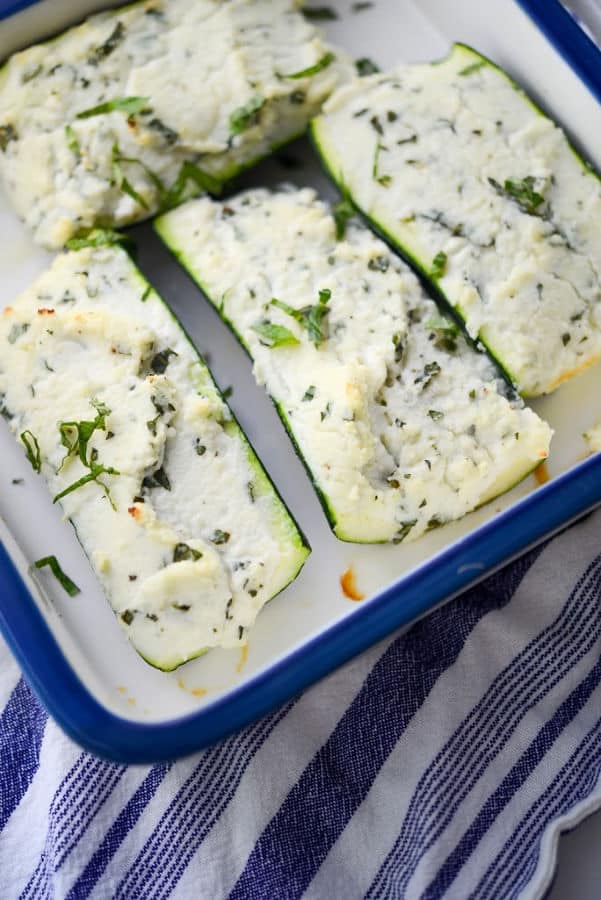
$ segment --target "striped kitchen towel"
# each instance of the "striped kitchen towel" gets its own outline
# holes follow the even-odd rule
[[[46,716],[2,646],[0,688],[0,895],[5,900],[16,898],[193,898],[250,900],[306,898],[502,898],[542,896],[552,877],[558,836],[601,804],[601,510],[395,637],[375,647],[291,703],[215,747],[179,763],[140,767],[119,767],[81,752]]]

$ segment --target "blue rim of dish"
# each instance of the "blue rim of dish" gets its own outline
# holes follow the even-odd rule
[[[551,534],[601,503],[601,454],[597,454],[543,486],[416,569],[330,627],[238,687],[193,713],[160,723],[138,723],[111,713],[90,694],[69,664],[4,548],[0,543],[0,570],[3,575],[3,589],[0,607],[0,629],[34,691],[65,732],[87,750],[107,759],[128,763],[149,763],[187,755],[219,740],[265,714],[402,625],[408,624]]]
[[[99,756],[124,763],[145,763],[182,757],[219,740],[265,714],[397,628],[416,620],[439,604],[601,503],[601,453],[587,460],[542,487],[409,573],[347,616],[244,683],[193,713],[160,723],[138,723],[112,713],[92,696],[71,667],[3,546],[0,542],[0,572],[2,576],[2,593],[0,597],[0,629],[36,695],[67,734],[87,750]],[[601,98],[601,53],[556,0],[516,0],[538,25],[558,51],[597,95]],[[0,19],[40,0],[0,0]]]

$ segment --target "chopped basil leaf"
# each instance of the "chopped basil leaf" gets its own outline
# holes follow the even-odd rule
[[[226,387],[222,392],[222,397],[227,400],[228,399],[232,396],[233,392],[233,386],[229,385],[231,386]]]
[[[7,337],[7,339],[10,344],[14,344],[30,327],[28,323],[16,323],[12,325],[12,326]]]
[[[13,414],[10,412],[5,403],[6,397],[5,393],[0,392],[0,414],[7,422],[13,418]]]
[[[206,453],[206,446],[200,443],[200,438],[196,438],[194,442],[195,451],[197,455],[202,456]]]
[[[442,419],[444,417],[444,413],[440,411],[431,409],[429,410],[428,411],[428,415],[433,421],[437,421]]]
[[[347,223],[356,213],[355,209],[349,197],[345,196],[333,209],[332,214],[334,219],[336,230],[336,237],[338,241],[345,237]]]
[[[290,330],[283,326],[265,320],[252,326],[252,330],[256,332],[260,337],[262,345],[272,348],[284,346],[298,345],[300,342]]]
[[[308,389],[305,392],[302,398],[302,401],[306,402],[314,400],[316,389],[315,385],[310,385]]]
[[[142,167],[145,172],[153,182],[159,191],[159,193],[163,192],[164,188],[159,178],[141,161],[135,158],[129,158],[121,155],[118,144],[114,143],[112,150],[112,167],[114,180],[118,188],[124,193],[130,196],[136,202],[145,209],[149,208],[146,201],[133,187],[125,175],[121,166],[121,163],[136,164]]]
[[[178,141],[179,137],[177,132],[165,124],[158,118],[154,117],[148,123],[148,127],[161,135],[168,146],[172,146]]]
[[[110,54],[123,39],[125,34],[125,29],[121,21],[119,21],[105,42],[93,50],[87,61],[92,65],[96,65]]]
[[[124,112],[129,116],[139,113],[148,108],[150,98],[146,97],[132,96],[130,97],[116,98],[102,103],[89,109],[79,112],[76,116],[77,119],[83,119],[116,111]]]
[[[480,60],[469,65],[463,69],[459,71],[458,76],[468,76],[479,70],[485,66],[486,64],[484,60]]]
[[[544,202],[544,197],[534,189],[537,179],[533,176],[527,176],[522,180],[510,179],[506,179],[502,187],[492,176],[487,179],[489,183],[500,196],[504,195],[515,201],[520,208],[526,213],[534,216],[543,214],[538,209]]]
[[[199,551],[195,550],[185,543],[179,543],[175,545],[173,553],[173,562],[188,561],[195,561],[201,558],[203,554]]]
[[[398,544],[402,542],[407,536],[418,520],[411,520],[401,524],[401,526],[394,536],[392,540],[392,544]]]
[[[78,157],[80,156],[80,145],[74,130],[71,125],[67,124],[65,127],[65,135],[67,140],[67,144],[70,150]]]
[[[326,6],[321,6],[317,7],[302,7],[302,13],[307,19],[317,21],[332,21],[338,19],[338,13],[332,7]]]
[[[129,626],[132,622],[134,618],[134,614],[131,610],[127,609],[121,613],[120,617],[125,624]]]
[[[145,302],[150,294],[152,290],[152,285],[148,284],[144,291],[144,292],[141,297],[141,302]]]
[[[433,530],[440,527],[446,523],[437,516],[433,516],[427,523],[427,531]]]
[[[38,474],[41,470],[41,454],[38,441],[34,434],[29,430],[25,430],[19,435],[25,447],[26,456],[32,467]]]
[[[335,54],[330,51],[327,53],[315,64],[297,72],[285,75],[284,77],[290,79],[299,79],[312,76],[320,72],[332,64],[336,58]]]
[[[54,497],[53,502],[57,501],[90,482],[95,482],[102,488],[110,503],[114,507],[108,486],[98,478],[101,474],[117,475],[121,473],[112,467],[107,467],[97,462],[97,452],[93,448],[88,457],[88,444],[91,437],[96,430],[106,431],[106,418],[112,411],[101,401],[93,399],[89,402],[97,410],[97,415],[94,420],[88,420],[65,422],[59,423],[59,430],[61,437],[61,443],[67,450],[60,467],[61,469],[70,455],[77,455],[84,466],[90,470],[88,474],[81,477]]]
[[[120,232],[109,229],[94,228],[87,231],[84,231],[79,235],[68,240],[66,244],[67,249],[72,250],[78,250],[87,247],[92,247],[111,246],[126,243],[130,240]]]
[[[222,531],[221,529],[216,529],[213,534],[209,539],[216,545],[224,544],[228,542],[230,538],[230,533],[226,531]]]
[[[425,321],[425,327],[433,331],[439,331],[448,333],[454,336],[459,333],[459,329],[456,324],[444,318],[431,317]]]
[[[441,368],[438,362],[434,361],[433,362],[426,364],[423,371],[414,381],[415,384],[422,384],[422,389],[425,389],[429,385],[433,378],[440,374]]]
[[[357,72],[360,77],[368,76],[380,72],[379,66],[370,59],[365,57],[355,61],[355,64]]]
[[[5,152],[10,142],[18,140],[18,135],[16,130],[12,124],[8,124],[6,125],[0,125],[0,151]]]
[[[430,329],[435,334],[436,338],[434,344],[437,348],[452,353],[456,352],[457,344],[456,339],[460,333],[459,327],[453,321],[442,318],[431,317],[424,323],[426,328]]]
[[[121,473],[112,467],[105,467],[104,465],[92,463],[90,466],[90,472],[69,486],[53,498],[54,503],[88,483],[95,482],[102,488],[110,503],[114,507],[108,486],[98,479],[101,474],[118,475]]]
[[[381,185],[386,187],[389,186],[392,180],[392,176],[385,174],[380,174],[379,169],[379,159],[381,150],[385,148],[377,140],[372,167],[372,178]],[[375,117],[371,120],[373,124],[379,120]],[[381,126],[379,126],[379,127],[381,131]]]
[[[206,172],[190,161],[184,161],[181,167],[175,182],[164,197],[161,206],[161,210],[167,210],[179,204],[183,198],[183,195],[188,182],[192,182],[202,191],[217,195],[222,192],[222,184],[217,178]]]
[[[434,258],[430,270],[430,275],[436,279],[440,279],[445,273],[447,261],[447,255],[444,251],[440,251]]]
[[[155,354],[150,363],[150,372],[157,374],[163,374],[166,370],[171,356],[177,357],[178,356],[177,352],[169,348],[164,350]]]
[[[388,256],[380,255],[370,259],[368,263],[368,269],[372,271],[376,271],[384,273],[388,270],[390,264],[390,260]]]
[[[75,453],[80,459],[84,466],[89,467],[87,451],[89,441],[93,433],[97,430],[106,431],[106,418],[112,411],[101,402],[93,399],[89,402],[97,410],[97,415],[93,421],[88,420],[65,422],[59,423],[59,430],[61,437],[61,444],[66,448],[67,452],[61,464],[61,469],[69,456]]]
[[[331,291],[327,289],[319,290],[319,301],[317,305],[304,307],[300,309],[296,309],[275,298],[271,299],[271,304],[279,308],[298,322],[307,332],[310,340],[317,347],[328,337],[327,324],[324,320],[329,312],[327,305],[331,297]]]
[[[231,133],[235,135],[239,134],[252,126],[258,124],[260,118],[259,113],[267,101],[263,96],[256,94],[244,105],[236,109],[231,113],[229,121]]]
[[[54,555],[38,559],[34,563],[35,569],[40,569],[47,566],[68,595],[72,597],[80,593],[80,589],[66,574],[62,569],[56,557]]]
[[[143,487],[150,489],[161,487],[166,490],[171,491],[171,486],[170,481],[163,467],[160,467],[151,474],[145,477],[142,483]]]

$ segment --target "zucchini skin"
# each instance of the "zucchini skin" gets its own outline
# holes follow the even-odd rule
[[[496,365],[505,380],[525,399],[535,398],[556,388],[565,380],[596,363],[601,356],[601,352],[588,358],[580,367],[569,368],[544,389],[532,390],[504,357],[504,353],[495,344],[492,328],[490,338],[480,329],[476,335],[468,330],[469,316],[458,301],[446,292],[441,282],[431,271],[430,261],[423,260],[412,251],[411,244],[404,241],[402,225],[396,233],[390,226],[383,223],[377,215],[377,202],[371,211],[364,206],[345,181],[342,168],[343,157],[340,152],[330,153],[327,146],[327,135],[324,131],[327,112],[311,120],[309,127],[309,137],[322,165],[322,169],[342,194],[354,207],[371,229],[375,232],[400,256],[414,269],[445,315],[450,315],[460,324],[466,336],[471,342],[482,346]],[[489,58],[466,43],[456,42],[445,57],[431,63],[432,68],[451,62],[455,54],[463,53],[476,64],[480,63],[498,73],[536,114],[557,127],[555,120],[543,110],[509,74]],[[562,131],[562,138],[584,174],[593,176],[601,186],[601,174],[580,153]]]

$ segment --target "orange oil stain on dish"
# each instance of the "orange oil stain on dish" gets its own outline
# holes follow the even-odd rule
[[[340,577],[340,584],[345,597],[356,602],[364,600],[366,596],[358,590],[354,571],[351,565]]]
[[[551,477],[546,462],[541,462],[534,471],[534,477],[538,485],[543,485],[549,481]]]
[[[180,688],[181,689],[191,694],[192,696],[199,697],[205,696],[209,691],[205,688],[188,688],[184,682],[182,677],[178,675],[177,683]]]
[[[116,690],[121,693],[123,694],[127,693],[127,688],[124,686],[117,686]]]
[[[238,663],[236,667],[237,672],[241,672],[247,661],[248,657],[248,644],[245,644],[241,649],[240,653],[240,657]]]

